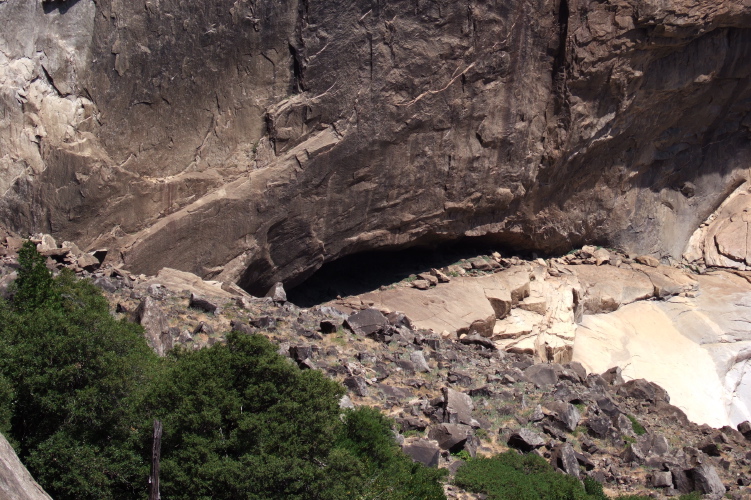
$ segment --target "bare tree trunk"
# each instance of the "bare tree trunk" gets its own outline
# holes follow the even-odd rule
[[[162,423],[158,420],[154,420],[152,455],[152,467],[151,474],[149,478],[150,491],[149,494],[149,500],[160,500],[159,483],[160,460],[162,431]]]

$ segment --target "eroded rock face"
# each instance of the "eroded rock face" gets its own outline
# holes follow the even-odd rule
[[[51,500],[51,498],[33,478],[18,458],[13,449],[4,436],[0,433],[0,496],[6,500]]]
[[[695,298],[678,296],[662,301],[642,301],[625,305],[613,313],[584,316],[576,331],[572,358],[582,362],[587,369],[603,371],[611,366],[622,366],[624,379],[643,378],[661,385],[669,392],[670,402],[682,408],[691,420],[719,427],[728,424],[735,426],[751,417],[751,372],[748,325],[751,320],[751,290],[746,280],[726,271],[698,276],[700,294]],[[650,395],[648,390],[634,392],[634,397],[659,399],[665,396]]]
[[[46,3],[10,0],[0,3],[0,95],[3,128],[0,134],[0,220],[18,231],[45,231],[91,248],[107,246],[133,270],[153,274],[166,265],[264,292],[278,279],[292,285],[326,262],[357,251],[487,235],[504,244],[555,251],[596,240],[643,253],[677,257],[695,229],[748,174],[750,115],[751,5],[746,1],[553,0],[392,2],[280,0],[215,0],[198,10],[191,3],[111,0]]]

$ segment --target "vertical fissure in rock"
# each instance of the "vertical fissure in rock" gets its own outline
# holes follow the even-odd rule
[[[292,67],[293,71],[291,87],[292,93],[300,93],[304,90],[302,65],[298,49],[291,44],[289,44],[289,50],[292,60]]]
[[[555,113],[560,116],[565,127],[568,128],[569,120],[567,109],[566,88],[566,78],[567,50],[568,28],[570,11],[569,10],[569,5],[567,0],[561,0],[559,7],[557,23],[559,36],[558,47],[554,58],[552,71],[553,81],[553,90],[555,98]]]
[[[290,41],[288,45],[289,50],[292,61],[292,71],[291,92],[297,94],[301,93],[305,91],[304,70],[305,65],[304,56],[304,49],[305,43],[303,34],[308,24],[309,7],[308,0],[300,0],[298,7],[298,18],[294,36],[294,42]]]

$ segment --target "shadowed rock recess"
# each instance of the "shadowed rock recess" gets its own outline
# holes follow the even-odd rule
[[[109,248],[108,259],[149,275],[166,266],[250,288],[299,283],[326,262],[367,250],[434,244],[475,236],[518,249],[556,252],[591,243],[679,259],[693,233],[747,177],[751,151],[751,2],[747,0],[604,0],[392,0],[218,0],[199,2],[144,0],[48,1],[0,0],[0,221],[18,232],[48,232],[88,249]]]

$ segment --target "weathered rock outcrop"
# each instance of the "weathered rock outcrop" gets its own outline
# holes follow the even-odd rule
[[[45,231],[91,248],[107,246],[133,270],[153,274],[166,265],[264,292],[276,281],[299,281],[326,261],[367,249],[434,243],[466,236],[484,236],[509,245],[553,251],[595,241],[665,257],[679,257],[693,231],[749,173],[751,120],[751,4],[748,0],[656,2],[652,0],[416,1],[215,0],[201,3],[145,0],[0,1],[0,124],[0,220],[18,231]]]
[[[13,449],[4,436],[0,433],[0,496],[5,500],[51,500],[51,498],[32,477],[18,458]]]

